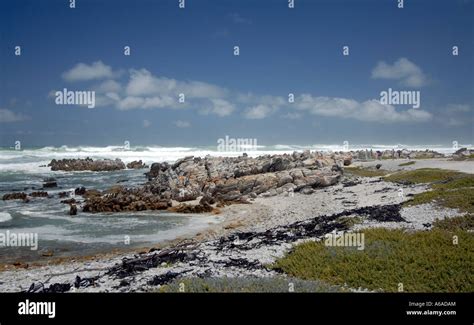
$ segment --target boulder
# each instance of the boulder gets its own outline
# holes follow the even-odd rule
[[[51,178],[45,178],[43,181],[43,187],[46,188],[52,188],[57,187],[57,182],[55,178],[49,177]]]
[[[126,167],[129,169],[138,169],[147,168],[148,166],[143,163],[142,160],[138,160],[140,161],[133,161],[127,164]]]

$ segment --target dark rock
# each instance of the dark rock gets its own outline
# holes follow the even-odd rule
[[[28,202],[27,194],[23,192],[20,192],[16,193],[11,193],[3,195],[2,199],[5,200],[14,200],[18,199],[23,200],[26,202]]]
[[[75,204],[71,204],[70,207],[69,215],[77,215],[77,206]]]
[[[30,193],[30,196],[33,197],[48,197],[48,193],[44,191],[36,191],[38,192],[34,192]]]
[[[93,161],[95,160],[88,158],[83,159],[66,159],[58,160],[54,159],[47,165],[54,171],[60,170],[65,171],[109,171],[120,170],[125,169],[125,165],[120,159],[112,160],[106,159]]]
[[[50,188],[57,187],[57,182],[55,178],[47,178],[43,180],[44,184],[43,182],[43,187],[46,188]]]
[[[86,192],[86,188],[82,186],[83,187],[80,187],[76,188],[74,192],[75,192],[75,195],[79,195],[83,196]]]
[[[142,160],[138,160],[140,161],[133,161],[127,164],[127,168],[130,169],[138,169],[147,168],[148,166],[143,163]]]

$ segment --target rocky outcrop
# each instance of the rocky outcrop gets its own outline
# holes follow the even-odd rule
[[[119,159],[111,160],[107,159],[101,160],[94,160],[90,158],[86,158],[84,159],[65,159],[59,160],[53,159],[48,165],[52,171],[59,171],[57,170],[66,171],[109,171],[120,170],[125,169],[125,164]]]
[[[172,165],[164,164],[153,164],[150,171],[147,175],[150,180],[149,186],[154,193],[166,198],[171,198],[182,202],[196,199],[197,197],[207,195],[214,198],[218,201],[232,201],[240,199],[241,197],[274,195],[285,192],[292,191],[296,192],[306,187],[316,188],[336,184],[342,173],[341,166],[350,162],[350,156],[345,155],[326,155],[307,151],[302,153],[295,153],[288,155],[261,156],[256,158],[251,158],[244,156],[234,158],[210,157],[202,158],[188,157],[179,160]]]
[[[380,159],[408,159],[406,158],[415,159],[443,158],[446,156],[444,154],[431,150],[419,150],[397,149],[391,149],[389,150],[380,151],[370,150],[362,150],[352,151],[347,154],[351,155],[354,160],[362,161]]]
[[[2,200],[14,200],[18,199],[22,200],[26,202],[28,201],[27,194],[23,192],[18,192],[16,193],[10,193],[3,195]]]
[[[459,160],[474,159],[474,149],[472,149],[462,148],[458,150],[452,155],[452,159],[455,160]]]
[[[105,194],[91,195],[87,195],[88,191],[85,193],[86,200],[83,209],[84,212],[90,212],[94,213],[99,212],[112,212],[131,211],[154,210],[165,210],[172,206],[170,200],[163,199],[147,190],[146,188],[140,188],[130,189],[122,188],[120,189],[116,189]]]
[[[133,161],[129,163],[126,165],[128,169],[138,169],[147,168],[148,166],[141,161],[143,160],[138,160],[140,161]]]
[[[151,165],[150,170],[146,175],[149,182],[139,188],[127,188],[117,185],[102,193],[97,193],[93,196],[88,195],[88,190],[84,196],[86,200],[82,211],[91,212],[107,212],[153,210],[167,209],[171,207],[171,201],[185,202],[202,198],[198,205],[181,204],[173,207],[172,211],[187,213],[209,212],[213,210],[213,204],[220,206],[230,203],[248,203],[248,199],[260,196],[271,196],[283,193],[302,191],[307,194],[313,189],[329,186],[337,183],[343,172],[342,166],[350,164],[352,157],[346,154],[328,154],[306,152],[281,155],[268,155],[255,158],[250,158],[245,155],[233,158],[225,157],[212,157],[208,156],[204,158],[190,156],[177,160],[174,164],[162,163],[155,163]]]

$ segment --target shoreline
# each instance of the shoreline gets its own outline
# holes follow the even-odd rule
[[[72,288],[71,291],[115,291],[121,292],[154,290],[163,282],[155,279],[169,280],[170,274],[194,276],[263,277],[279,276],[277,272],[268,269],[266,265],[287,252],[297,243],[315,238],[308,238],[298,232],[296,224],[321,220],[343,213],[369,208],[369,217],[373,213],[376,218],[399,211],[399,215],[408,222],[378,220],[369,218],[352,229],[357,231],[373,227],[397,228],[401,227],[413,230],[430,229],[425,225],[431,223],[437,218],[451,217],[463,215],[455,209],[440,208],[430,204],[402,208],[401,204],[414,194],[427,191],[426,185],[400,185],[383,181],[378,177],[362,177],[344,175],[339,183],[323,188],[317,189],[311,194],[296,193],[292,196],[281,194],[275,196],[255,198],[250,204],[235,204],[223,207],[220,214],[224,220],[188,238],[179,238],[156,245],[145,245],[141,248],[134,248],[79,258],[60,259],[57,263],[53,260],[45,265],[31,265],[28,269],[16,268],[0,269],[0,291],[26,291],[32,283],[48,285],[56,283],[74,283],[74,278],[78,275],[81,279],[98,277],[95,284]],[[117,266],[124,265],[124,260],[149,261],[166,251],[170,251],[168,258],[171,262],[164,262],[139,272],[117,277],[117,273],[105,276],[102,272],[117,272]],[[272,233],[282,234],[288,232],[293,232],[297,234],[294,239],[286,238],[282,240],[272,237]],[[445,160],[429,159],[431,168],[441,168],[446,164]],[[246,233],[262,240],[251,243],[238,237]],[[402,170],[417,169],[418,159],[414,165],[398,168]],[[406,194],[403,200],[398,196],[398,191],[401,186]],[[388,160],[377,161],[388,168],[392,165]],[[400,164],[404,160],[396,159]],[[388,207],[393,210],[383,210]],[[357,166],[359,161],[352,164]],[[462,164],[466,162],[454,162]]]

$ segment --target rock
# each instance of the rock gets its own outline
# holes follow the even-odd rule
[[[146,177],[150,180],[151,180],[157,177],[161,171],[164,171],[168,169],[169,167],[168,163],[164,162],[165,163],[153,163],[150,168],[150,171],[147,173],[145,173]]]
[[[130,169],[138,169],[147,168],[148,166],[143,163],[142,160],[138,160],[140,161],[133,161],[127,164],[127,168]]]
[[[170,211],[180,213],[206,213],[211,212],[215,209],[213,207],[207,204],[190,205],[186,204],[183,203],[175,207],[168,209]]]
[[[125,165],[120,159],[112,160],[107,159],[94,161],[93,159],[89,158],[83,159],[65,159],[59,160],[53,159],[48,165],[52,171],[59,171],[57,170],[66,171],[109,171],[120,170],[125,169]]]
[[[69,215],[76,215],[77,213],[77,206],[75,204],[71,204],[70,207]]]
[[[361,161],[366,161],[372,159],[405,159],[410,158],[417,159],[440,158],[444,158],[445,155],[432,150],[420,150],[396,149],[389,149],[382,151],[376,151],[375,153],[371,150],[361,150],[350,152],[351,158]],[[350,161],[344,160],[344,165]]]
[[[474,156],[474,149],[472,149],[462,148],[458,150],[452,155],[452,159],[455,160],[465,160],[467,159],[472,160]]]
[[[99,212],[111,212],[132,211],[155,210],[165,210],[172,206],[170,200],[160,198],[160,197],[146,190],[138,188],[132,189],[122,188],[120,189],[116,188],[116,190],[110,193],[85,196],[86,198],[83,210],[85,212],[90,212],[94,213]],[[89,189],[86,194],[89,192]]]
[[[15,193],[11,193],[3,195],[2,200],[14,200],[19,199],[24,201],[27,202],[29,201],[27,197],[27,194],[23,192],[19,192]]]
[[[85,198],[89,198],[98,197],[102,195],[103,194],[99,191],[94,189],[89,189],[91,190],[87,190],[81,195]]]
[[[34,192],[30,193],[30,196],[33,197],[47,197],[49,196],[47,192],[43,191],[36,191],[38,192]]]
[[[70,194],[70,192],[64,191],[63,192],[59,192],[58,195],[59,198],[64,198],[69,196]]]
[[[312,194],[314,193],[314,189],[310,187],[305,187],[301,189],[300,192],[301,193],[307,195]]]
[[[86,188],[84,187],[80,187],[76,188],[74,192],[76,194],[74,195],[79,195],[83,196],[86,192]]]
[[[47,178],[43,180],[44,184],[43,182],[43,187],[46,188],[50,188],[57,187],[57,182],[55,178]]]
[[[378,164],[374,167],[376,167],[376,169],[380,169],[382,166],[382,164]]]
[[[230,203],[248,203],[248,199],[260,196],[272,196],[292,191],[303,191],[308,193],[314,189],[333,185],[339,181],[342,175],[344,161],[350,162],[353,157],[345,153],[324,154],[319,152],[306,151],[301,153],[278,155],[269,155],[252,158],[246,156],[232,157],[209,157],[201,158],[190,156],[180,159],[171,165],[164,163],[153,163],[146,175],[149,180],[145,185],[134,188],[128,188],[121,186],[115,186],[102,193],[97,192],[92,195],[87,190],[84,196],[85,200],[83,210],[87,212],[108,212],[153,210],[166,209],[171,207],[171,200],[183,202],[195,200],[202,196],[199,205],[189,205],[183,204],[170,208],[173,212],[192,213],[211,212],[215,203],[219,206],[224,206]]]

